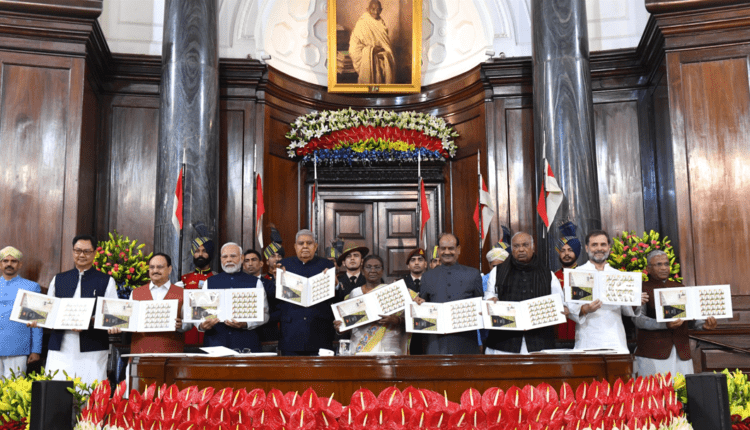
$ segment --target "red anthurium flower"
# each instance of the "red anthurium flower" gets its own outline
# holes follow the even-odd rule
[[[230,424],[231,422],[231,416],[229,411],[225,406],[209,406],[210,410],[210,416],[208,420],[211,425],[218,425],[219,423]]]
[[[206,387],[198,392],[198,393],[194,400],[197,405],[201,406],[205,405],[209,403],[213,396],[215,391],[213,387]]]
[[[358,414],[354,420],[351,426],[352,430],[379,430],[380,427],[377,423],[377,419],[373,416],[375,411],[371,410],[366,410]]]
[[[444,411],[452,414],[459,409],[459,405],[456,403],[448,400],[447,391],[444,391],[443,396],[441,396],[437,393],[433,391],[429,391],[429,396],[432,400],[430,403],[431,409],[435,411]]]
[[[303,408],[296,410],[290,417],[288,426],[285,427],[289,429],[302,430],[313,430],[316,428],[317,424],[314,413],[309,409],[303,407]]]
[[[315,413],[315,417],[318,430],[335,430],[339,428],[339,425],[336,417],[324,410],[320,410]]]
[[[178,401],[173,401],[168,404],[164,403],[160,406],[159,415],[161,422],[165,423],[168,422],[182,422],[182,418],[184,409]]]
[[[560,405],[550,404],[546,404],[541,412],[540,419],[537,421],[543,424],[551,426],[554,425],[559,425],[561,426],[564,422],[564,408]]]
[[[261,389],[254,389],[247,394],[243,403],[242,408],[245,412],[249,412],[251,410],[256,410],[264,408],[267,401],[265,392]]]
[[[537,391],[535,386],[530,385],[526,385],[522,390],[523,393],[528,400],[528,402],[524,405],[527,412],[529,412],[533,409],[541,409],[544,403],[543,399]]]
[[[132,390],[128,402],[128,407],[132,412],[132,413],[136,415],[140,413],[143,402],[141,394],[136,390]]]
[[[343,409],[342,405],[337,401],[333,398],[333,392],[330,397],[326,398],[318,398],[318,410],[323,411],[337,419],[341,416]]]
[[[402,391],[402,395],[404,399],[404,405],[410,409],[415,413],[423,411],[427,408],[426,400],[423,401],[424,394],[419,390],[411,386]]]
[[[566,407],[575,401],[575,395],[573,391],[571,386],[565,381],[560,388],[559,398],[558,396],[559,401],[562,406]]]
[[[265,421],[268,428],[280,428],[289,426],[289,418],[291,414],[287,411],[280,408],[275,408],[271,409],[266,409]]]
[[[241,411],[247,396],[247,390],[243,388],[233,392],[227,405],[228,409],[235,415],[240,409]]]
[[[162,395],[162,399],[164,400],[177,401],[180,391],[178,387],[174,384],[173,384],[167,388],[161,393]]]
[[[316,392],[312,388],[308,388],[302,395],[301,403],[303,407],[310,411],[315,412],[319,410],[319,399]]]
[[[576,390],[575,399],[578,404],[586,403],[590,402],[588,397],[589,395],[589,385],[583,381]]]
[[[452,415],[449,411],[441,410],[439,411],[427,411],[426,420],[426,428],[432,430],[436,430],[449,429],[450,427],[449,423]]]
[[[197,386],[191,386],[180,391],[177,397],[184,409],[191,405],[197,403],[199,392]]]
[[[355,416],[358,416],[361,412],[374,410],[377,407],[378,403],[377,397],[368,389],[363,389],[361,388],[352,394],[351,400],[349,406]]]
[[[474,411],[481,410],[482,406],[482,397],[479,391],[475,389],[470,388],[461,395],[460,404],[461,409],[463,409],[473,413]]]
[[[496,387],[492,387],[485,391],[482,397],[482,407],[483,411],[487,414],[493,413],[500,409],[501,406],[504,402],[505,394],[502,389]]]
[[[410,420],[408,428],[411,429],[426,429],[428,425],[429,416],[429,412],[424,410],[419,411],[413,411],[412,410],[413,414]]]
[[[407,430],[412,416],[413,414],[412,410],[404,406],[400,407],[392,410],[390,414],[389,420],[387,426],[388,430]]]
[[[197,407],[190,407],[186,408],[184,412],[183,417],[185,421],[190,422],[196,425],[196,426],[201,425],[207,421],[205,408],[206,410],[209,406],[207,404],[203,406],[204,409],[201,414],[201,410]]]
[[[486,427],[486,416],[482,411],[478,410],[471,411],[467,409],[462,408],[451,415],[449,422],[449,428],[454,429],[467,429],[482,428]]]
[[[528,399],[522,391],[522,390],[515,386],[512,386],[506,393],[504,402],[504,406],[506,410],[510,413],[520,408],[528,403]]]
[[[558,394],[556,390],[550,385],[546,383],[542,383],[536,387],[536,392],[545,404],[558,404]]]
[[[378,396],[378,401],[380,406],[388,408],[393,411],[402,406],[403,406],[403,396],[401,392],[398,388],[394,386],[395,387],[389,387],[380,392]]]
[[[215,407],[227,407],[231,403],[233,391],[232,388],[226,387],[214,393],[208,403]]]
[[[156,390],[156,385],[154,382],[153,384],[146,386],[142,395],[142,399],[145,401],[146,400],[153,400]]]

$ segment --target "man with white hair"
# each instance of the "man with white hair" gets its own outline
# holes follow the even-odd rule
[[[42,329],[29,327],[9,320],[15,298],[19,290],[23,290],[40,293],[40,286],[35,282],[23,278],[17,274],[22,265],[22,253],[16,248],[9,246],[0,250],[0,268],[2,272],[0,279],[0,294],[5,298],[0,304],[0,374],[6,378],[11,378],[11,369],[17,376],[25,372],[27,365],[40,360],[40,356],[42,348]]]
[[[232,319],[220,322],[217,318],[210,318],[200,323],[198,330],[205,333],[204,338],[204,346],[222,346],[242,352],[262,352],[260,339],[258,334],[254,329],[268,322],[270,316],[269,312],[268,297],[264,302],[264,320],[260,322],[238,322]],[[206,279],[203,289],[264,288],[258,277],[249,275],[241,270],[243,254],[240,246],[232,241],[223,245],[220,252],[220,261],[223,272]]]
[[[280,313],[280,323],[281,336],[279,342],[279,349],[283,355],[290,356],[302,355],[306,356],[317,355],[320,348],[331,349],[334,337],[333,322],[334,318],[331,306],[333,298],[309,307],[304,307],[284,301],[279,301],[277,309]],[[286,257],[281,262],[281,270],[309,278],[330,269],[334,269],[334,264],[330,260],[316,256],[317,246],[312,231],[304,229],[299,231],[296,235],[294,248],[297,256]]]

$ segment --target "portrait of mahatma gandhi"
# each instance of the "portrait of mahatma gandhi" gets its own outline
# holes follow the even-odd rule
[[[399,84],[412,84],[412,71],[413,61],[412,56],[414,0],[329,0],[335,3],[335,47],[329,45],[329,49],[335,49],[336,67],[336,84],[384,85]]]

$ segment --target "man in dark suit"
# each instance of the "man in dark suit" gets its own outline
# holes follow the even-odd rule
[[[204,346],[224,346],[241,352],[248,349],[252,352],[261,352],[262,348],[258,331],[254,329],[268,322],[270,317],[269,313],[268,296],[264,304],[264,320],[260,322],[240,322],[233,320],[227,320],[222,322],[215,318],[211,318],[204,321],[198,326],[198,330],[204,332]],[[266,289],[258,278],[247,274],[242,271],[242,251],[238,244],[231,242],[222,245],[220,253],[221,266],[224,272],[207,279],[204,284],[204,289],[262,288]]]
[[[421,288],[422,277],[427,267],[427,262],[425,258],[426,254],[425,250],[421,248],[416,248],[407,255],[406,264],[410,271],[403,279],[409,289],[419,293]],[[409,347],[409,355],[424,355],[425,351],[425,336],[420,333],[413,333]]]
[[[414,300],[419,304],[426,302],[442,303],[483,296],[481,273],[476,269],[458,264],[458,258],[460,254],[460,245],[457,237],[449,233],[442,233],[438,241],[438,252],[441,264],[423,274],[419,297]],[[441,335],[433,334],[427,334],[427,343],[426,354],[477,354],[480,352],[476,330],[458,333]]]
[[[279,311],[281,335],[279,343],[279,349],[283,355],[289,356],[302,355],[308,356],[317,355],[320,348],[331,349],[334,336],[333,322],[334,318],[331,305],[335,301],[331,299],[312,306],[306,307],[280,300],[276,306]],[[327,259],[316,256],[317,246],[313,234],[310,230],[300,230],[297,234],[295,240],[295,248],[296,256],[284,258],[281,262],[281,269],[308,278],[334,268],[334,264]]]
[[[425,272],[427,265],[425,258],[426,252],[421,248],[416,248],[407,255],[406,264],[410,271],[410,273],[403,278],[408,288],[418,293],[420,292],[422,276]]]
[[[256,285],[263,287],[268,301],[270,318],[268,323],[258,328],[261,343],[270,342],[278,342],[279,338],[279,314],[276,308],[277,301],[275,297],[275,283],[262,275],[263,261],[259,252],[255,250],[250,249],[245,251],[243,259],[243,271],[249,275],[258,279]]]

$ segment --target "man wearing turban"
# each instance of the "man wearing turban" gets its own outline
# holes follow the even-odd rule
[[[564,279],[563,273],[564,268],[573,269],[577,267],[577,261],[580,255],[582,246],[580,241],[576,234],[576,225],[569,221],[559,226],[560,237],[555,243],[555,248],[558,253],[561,265],[562,266],[555,274],[564,289]],[[557,338],[561,340],[575,340],[575,329],[576,323],[569,319],[565,324],[561,324],[556,327],[557,334]]]
[[[208,231],[203,227],[199,229],[200,225],[195,227],[201,235],[191,242],[191,250],[193,257],[193,261],[195,268],[193,272],[182,275],[181,279],[185,289],[198,289],[202,288],[207,279],[215,274],[210,267],[215,247],[213,242],[208,236]],[[205,335],[194,327],[191,330],[185,333],[185,342],[186,346],[199,346],[203,345],[203,336]]]
[[[42,328],[31,328],[19,323],[9,321],[15,298],[19,290],[41,293],[40,286],[35,282],[23,278],[17,274],[22,265],[22,253],[16,248],[9,246],[0,250],[0,268],[2,272],[0,279],[0,293],[4,298],[0,303],[0,374],[7,379],[11,377],[11,369],[17,376],[25,372],[27,365],[40,360],[40,356],[42,348]]]

